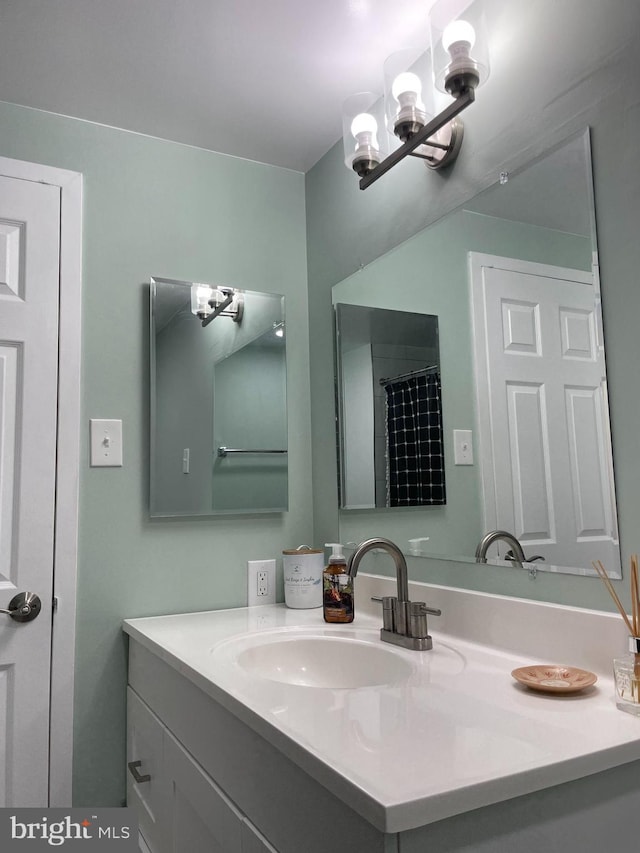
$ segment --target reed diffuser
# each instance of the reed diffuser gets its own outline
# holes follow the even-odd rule
[[[593,562],[593,566],[604,583],[625,623],[629,633],[629,655],[614,659],[614,675],[616,691],[616,704],[619,709],[640,716],[640,592],[638,562],[638,555],[632,555],[631,560],[630,581],[631,603],[631,617],[628,616],[609,578],[603,565],[600,561]]]

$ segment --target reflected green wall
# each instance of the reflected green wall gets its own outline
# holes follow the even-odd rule
[[[478,252],[584,271],[591,270],[592,254],[591,241],[587,238],[461,210],[455,212],[416,235],[332,288],[332,301],[403,311],[411,311],[438,316],[447,501],[445,506],[383,511],[340,511],[340,541],[352,542],[378,535],[390,538],[406,550],[410,539],[429,536],[429,543],[423,547],[433,554],[472,556],[483,534],[479,465],[457,466],[453,464],[453,429],[476,429],[474,365],[471,340],[472,329],[468,272],[468,252]]]
[[[356,532],[356,521],[346,522],[337,509],[332,357],[328,345],[332,332],[331,290],[334,285],[368,266],[497,181],[501,171],[513,172],[586,127],[590,126],[614,455],[623,561],[640,548],[636,525],[640,510],[640,462],[637,455],[637,435],[640,422],[640,377],[638,373],[640,296],[637,280],[640,267],[640,243],[636,234],[640,213],[640,180],[634,141],[640,131],[640,103],[636,93],[622,81],[636,78],[640,69],[636,40],[640,27],[640,6],[632,0],[603,4],[595,0],[538,0],[529,4],[483,0],[493,49],[491,76],[463,117],[466,137],[459,158],[447,175],[429,172],[418,160],[407,158],[365,191],[359,191],[356,178],[344,167],[342,145],[335,145],[306,175],[307,234],[310,328],[315,542],[331,541],[341,527],[355,538],[376,534],[401,539],[429,535],[428,524],[416,530],[411,510],[396,527],[383,516],[364,516]],[[539,574],[537,581],[510,569],[410,558],[411,576],[444,584],[610,610],[613,606],[599,579]],[[403,290],[418,286],[394,274],[387,282],[393,298],[403,299]],[[386,569],[389,561],[369,555],[364,567]],[[627,584],[617,585],[626,598]],[[424,287],[429,263],[425,258]]]
[[[123,617],[238,606],[246,603],[246,560],[278,557],[281,550],[311,539],[312,502],[308,457],[310,444],[307,305],[303,178],[301,174],[50,114],[0,103],[0,155],[80,171],[84,177],[82,404],[75,727],[74,805],[118,806],[124,795],[126,649],[120,628]],[[289,429],[290,511],[284,514],[197,520],[148,520],[148,283],[151,275],[199,281],[221,281],[241,288],[282,293],[286,299],[290,359],[287,368],[291,400]],[[124,468],[89,469],[87,452],[88,418],[123,419]]]
[[[263,340],[245,346],[214,366],[214,389],[213,448],[224,446],[251,449],[285,449],[287,439],[286,372],[284,342],[278,347],[265,345]],[[213,471],[213,506],[215,510],[231,512],[235,509],[287,507],[288,464],[286,454],[261,454],[235,455],[231,454],[225,458],[216,458]]]

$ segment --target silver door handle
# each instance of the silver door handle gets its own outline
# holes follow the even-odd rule
[[[34,593],[28,592],[24,592],[16,595],[9,603],[8,609],[0,609],[0,613],[6,614],[16,621],[21,622],[26,622],[31,621],[37,617],[40,612],[42,607],[40,598]]]
[[[141,766],[142,762],[139,760],[137,761],[129,762],[128,765],[129,770],[137,783],[142,783],[147,782],[151,780],[151,776],[148,774],[140,774],[137,768]]]

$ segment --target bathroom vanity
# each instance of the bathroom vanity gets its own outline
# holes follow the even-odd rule
[[[356,619],[352,625],[324,625],[321,609],[294,611],[281,605],[128,620],[123,625],[130,639],[128,706],[128,804],[138,811],[141,831],[153,853],[212,851],[223,853],[324,853],[330,849],[362,853],[417,853],[421,851],[467,851],[472,840],[474,853],[572,849],[600,853],[607,839],[635,838],[640,790],[640,719],[616,710],[609,670],[612,657],[625,649],[625,634],[616,615],[413,583],[410,596],[443,610],[441,618],[429,620],[434,650],[420,653],[379,643],[380,614],[370,596],[392,594],[390,579],[362,574],[356,581]],[[558,696],[533,692],[515,683],[511,670],[533,663],[556,663],[587,668],[599,675],[597,684],[579,693]]]

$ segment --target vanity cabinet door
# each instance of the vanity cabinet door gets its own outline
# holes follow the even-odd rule
[[[171,849],[167,831],[168,827],[166,822],[167,788],[163,772],[164,759],[163,752],[164,733],[165,728],[159,720],[138,697],[134,691],[128,688],[127,713],[127,804],[135,809],[138,815],[140,832],[153,853],[170,853]],[[136,777],[146,779],[136,783]]]
[[[172,825],[173,849],[177,853],[242,853],[242,832],[243,820],[240,813],[222,791],[170,733],[165,729],[164,757],[166,773],[170,787],[169,819]]]

